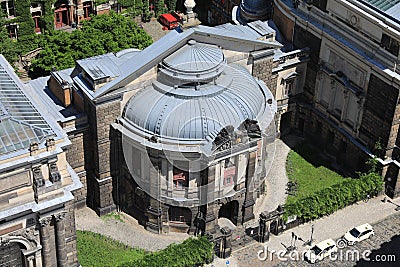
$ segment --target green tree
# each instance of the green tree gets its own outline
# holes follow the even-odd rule
[[[75,61],[81,59],[110,52],[117,52],[129,48],[134,48],[143,49],[152,43],[151,37],[134,23],[131,19],[112,11],[108,14],[93,16],[90,20],[82,22],[82,26],[80,30],[76,30],[71,33],[60,31],[53,31],[46,34],[41,42],[43,49],[40,53],[37,59],[32,61],[31,70],[34,77],[47,75],[53,66],[59,69],[65,69],[75,66]]]
[[[127,8],[126,12],[131,15],[134,16],[142,15],[143,13],[143,1],[141,0],[121,0],[117,2],[123,7]]]
[[[149,9],[149,1],[145,0],[142,1],[143,4],[142,9],[143,11],[142,16],[142,20],[145,22],[149,21],[151,17],[151,15]]]
[[[15,2],[15,6],[16,16],[17,16],[16,23],[17,21],[19,26],[18,29],[18,35],[19,37],[27,35],[31,35],[34,34],[34,22],[31,16],[30,10],[31,2],[30,0],[19,0]]]
[[[156,17],[157,17],[162,14],[167,12],[167,10],[165,6],[164,0],[156,0],[155,3],[155,13]]]
[[[18,53],[16,43],[17,42],[11,39],[10,40],[9,34],[6,27],[7,23],[7,22],[4,18],[4,13],[0,12],[0,52],[7,60],[7,61],[11,63],[18,59]]]
[[[169,11],[174,11],[176,10],[176,6],[177,0],[167,0],[167,1],[166,3]]]

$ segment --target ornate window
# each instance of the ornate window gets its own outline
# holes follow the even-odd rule
[[[175,189],[184,190],[187,186],[189,174],[187,171],[184,171],[178,168],[174,167],[173,170],[173,184]]]
[[[234,163],[234,159],[232,157],[231,159],[227,159],[225,162],[224,174],[224,178],[223,182],[224,186],[229,186],[235,184],[236,174],[236,167]]]

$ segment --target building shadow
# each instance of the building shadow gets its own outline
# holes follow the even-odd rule
[[[355,266],[360,267],[369,267],[369,266],[373,267],[377,266],[382,267],[386,267],[400,266],[400,234],[392,237],[390,241],[383,243],[379,249],[373,250],[371,254],[369,255],[367,259],[360,258],[360,259]]]

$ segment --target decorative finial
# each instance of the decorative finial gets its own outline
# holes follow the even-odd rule
[[[191,14],[193,13],[193,9],[196,5],[195,1],[193,0],[186,0],[184,4],[184,5],[186,8],[186,10],[187,14]]]

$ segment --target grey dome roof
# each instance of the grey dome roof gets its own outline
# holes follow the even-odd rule
[[[231,125],[236,128],[247,119],[259,119],[268,111],[266,99],[272,98],[272,95],[266,87],[249,74],[245,68],[235,65],[224,66],[223,72],[211,82],[203,83],[185,83],[173,86],[164,82],[163,77],[159,77],[152,85],[141,90],[128,101],[123,114],[124,118],[128,123],[131,130],[147,135],[153,135],[171,140],[201,141],[215,137],[223,127]],[[196,65],[196,60],[187,63],[187,70],[193,74],[197,68],[200,72],[208,72],[217,66],[221,66],[224,61],[222,53],[216,53],[216,49],[222,50],[215,46],[207,51],[203,51],[202,55],[207,55],[211,59],[208,63]],[[177,69],[181,64],[179,57],[168,57],[164,62],[169,63],[171,68]],[[193,48],[184,47],[180,49],[185,53]]]
[[[270,11],[272,7],[271,4],[272,0],[242,0],[240,4],[240,13],[243,18],[249,21],[260,20],[266,20],[267,16]]]
[[[165,79],[172,81],[173,84],[180,84],[187,81],[196,82],[209,81],[221,74],[226,65],[226,61],[221,49],[214,45],[199,43],[194,40],[189,40],[187,44],[180,49],[164,59],[161,65],[161,73],[165,75]]]

